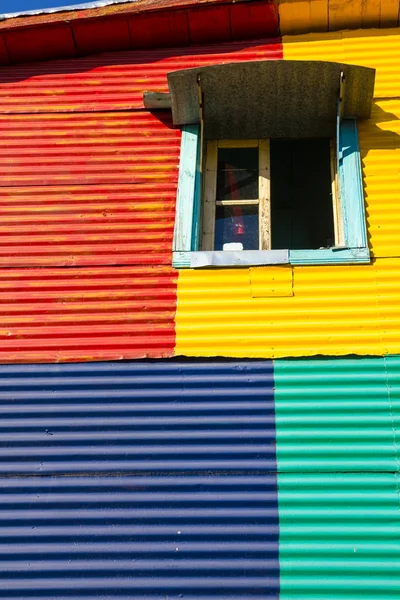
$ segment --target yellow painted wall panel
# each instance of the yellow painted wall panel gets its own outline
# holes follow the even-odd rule
[[[355,353],[360,354],[382,354],[376,298],[375,271],[371,265],[363,266],[329,267],[298,267],[294,269],[294,297],[256,298],[251,296],[249,269],[193,270],[182,270],[179,275],[178,290],[178,306],[176,320],[176,354],[194,356],[262,357],[307,356],[318,354],[343,355]]]
[[[377,300],[378,304],[382,343],[385,354],[398,354],[400,350],[400,280],[399,276],[400,270],[400,258],[382,259],[376,262],[374,266],[376,272],[377,292]]]
[[[375,98],[395,97],[400,95],[400,70],[398,66],[400,62],[400,30],[396,29],[377,29],[353,31],[347,31],[323,34],[310,34],[295,36],[283,36],[284,59],[292,60],[329,60],[376,68]]]
[[[335,30],[339,30],[347,28],[357,28],[361,27],[362,21],[362,8],[363,0],[329,0],[329,28],[331,31]]]
[[[368,229],[371,252],[376,257],[391,257],[400,256],[400,205],[399,201],[400,195],[400,99],[376,101],[373,106],[372,114],[370,120],[359,123],[359,139],[364,181],[364,186]]]
[[[180,270],[178,285],[178,305],[176,319],[176,355],[272,358],[320,355],[381,355],[387,353],[400,353],[400,71],[400,29],[326,33],[315,33],[299,36],[285,36],[284,41],[284,59],[334,60],[371,66],[377,68],[376,93],[371,118],[358,124],[369,240],[373,261],[368,265],[293,267],[292,295],[278,297],[269,294],[278,267],[267,268],[206,270]],[[287,273],[282,266],[282,277],[278,277],[282,289],[288,291]]]
[[[279,9],[279,18],[280,30],[282,35],[299,33],[306,31],[327,31],[328,27],[328,4],[327,0],[305,0],[301,1],[293,0],[285,0],[280,2]]]
[[[274,296],[279,297],[284,297],[293,296],[293,268],[289,265],[285,267],[251,267],[249,272],[252,297],[270,297]]]
[[[376,27],[380,24],[381,8],[381,0],[363,0],[361,8],[361,27]]]
[[[400,59],[400,31],[397,27],[396,29],[377,29],[353,31],[346,31],[342,32],[344,48],[344,61],[347,63],[356,64],[376,69],[376,75],[375,90],[374,94],[376,98],[400,96],[400,71],[398,67]]]
[[[341,32],[330,32],[323,34],[313,33],[301,35],[288,35],[283,37],[283,51],[284,59],[291,60],[322,60],[344,62],[344,49]]]
[[[310,5],[310,11],[311,27],[310,31],[328,31],[328,5],[326,0],[311,0]]]
[[[393,27],[397,26],[399,18],[399,0],[381,0],[381,4],[380,27]]]

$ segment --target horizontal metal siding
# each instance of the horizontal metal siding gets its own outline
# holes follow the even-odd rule
[[[398,232],[400,225],[400,216],[398,208],[398,202],[400,187],[400,180],[398,172],[398,152],[400,137],[400,128],[399,124],[400,112],[400,98],[376,101],[373,106],[371,120],[359,123],[359,138],[364,180],[368,230],[370,235],[370,241],[371,253],[376,257],[400,257],[400,242]]]
[[[272,365],[269,361],[257,362],[180,363],[168,361],[0,367],[1,456],[0,487],[0,548],[1,598],[122,598],[212,598],[221,599],[252,597],[264,600],[278,598],[279,579],[277,502]]]
[[[312,598],[338,600],[380,600],[397,598],[400,593],[400,579],[398,566],[400,553],[400,527],[397,476],[393,473],[366,472],[362,473],[339,473],[279,474],[280,559],[280,600],[308,600]]]
[[[104,360],[152,357],[167,357],[173,354],[175,343],[176,271],[168,267],[130,267],[115,266],[111,267],[88,268],[0,269],[0,363],[17,362],[48,362]]]
[[[400,590],[400,578],[398,569],[400,528],[398,486],[398,453],[394,432],[393,393],[394,375],[389,368],[392,363],[398,382],[399,358],[382,358],[353,359],[279,360],[274,362],[280,534],[281,600],[328,598],[335,600],[381,599],[398,597]]]
[[[199,356],[222,356],[260,358],[265,357],[304,356],[320,354],[338,355],[357,354],[384,354],[384,346],[381,334],[383,327],[377,302],[376,271],[373,266],[353,266],[344,267],[326,266],[294,267],[293,272],[293,295],[282,298],[275,295],[267,276],[263,296],[255,294],[252,286],[250,269],[181,270],[179,274],[176,322],[176,354]],[[392,269],[391,276],[396,275]]]
[[[400,102],[400,80],[398,76],[399,30],[380,30],[287,36],[283,39],[284,59],[339,61],[366,65],[377,69],[376,93],[371,118],[358,124],[364,186],[369,246],[374,260],[369,265],[293,267],[292,295],[284,298],[275,296],[267,275],[260,268],[260,282],[265,281],[263,295],[255,293],[250,270],[181,270],[179,276],[176,324],[177,328],[176,354],[194,356],[267,357],[271,358],[312,356],[321,354],[334,356],[357,355],[381,355],[400,352],[399,284],[400,252],[400,215],[399,206],[400,182],[398,169]]]
[[[16,115],[0,118],[0,267],[50,266],[171,264],[171,257],[181,132],[172,128],[169,114],[159,113],[157,117],[146,112],[131,113],[107,113],[64,115]]]
[[[400,34],[398,27],[392,29],[376,29],[352,31],[345,31],[334,33],[314,33],[296,36],[284,36],[282,40],[284,59],[289,60],[330,60],[360,65],[377,69],[374,94],[375,98],[387,98],[400,96],[400,75],[397,67],[399,58]]]
[[[0,69],[0,113],[17,113],[81,111],[111,111],[143,108],[143,91],[168,91],[166,74],[170,71],[219,63],[282,58],[282,48],[279,37],[271,40],[239,42],[174,49],[116,52],[93,57],[28,64],[21,66],[5,67]]]
[[[274,362],[276,403],[277,455],[279,472],[285,472],[390,471],[394,472],[397,468],[396,450],[393,433],[393,422],[389,396],[387,372],[384,358],[359,359],[338,359],[285,361],[281,360]]]
[[[171,264],[171,252],[175,213],[176,182],[158,183],[153,182],[130,185],[116,184],[89,185],[41,186],[10,188],[0,188],[0,266],[6,267],[47,266],[79,266],[124,264],[159,265]]]
[[[0,187],[86,184],[107,184],[111,185],[145,183],[160,183],[177,182],[181,133],[179,129],[173,129],[170,113],[160,113],[156,116],[146,111],[137,112],[54,115],[18,115],[0,117]]]

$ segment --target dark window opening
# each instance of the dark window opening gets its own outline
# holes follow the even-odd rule
[[[219,148],[218,153],[217,180],[217,190],[216,201],[222,201],[258,199],[258,148]]]
[[[334,246],[334,230],[331,173],[330,139],[315,139],[293,140],[270,140],[271,196],[271,219],[272,249],[316,249]]]

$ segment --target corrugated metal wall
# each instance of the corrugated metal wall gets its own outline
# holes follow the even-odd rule
[[[370,265],[355,266],[297,267],[293,268],[292,289],[282,297],[278,297],[266,273],[263,297],[254,291],[252,269],[207,271],[181,270],[179,275],[176,326],[176,354],[195,356],[267,357],[271,358],[312,356],[321,354],[335,356],[350,355],[380,355],[400,353],[400,287],[398,283],[400,264],[400,216],[399,205],[400,183],[398,154],[400,146],[400,81],[398,67],[400,52],[400,34],[398,29],[389,29],[289,36],[283,38],[284,58],[291,60],[331,60],[359,64],[376,68],[375,97],[371,119],[359,123],[359,135],[365,190],[369,243],[373,259]],[[260,269],[259,283],[264,280]]]
[[[218,62],[282,57],[281,44],[277,40],[264,43],[255,42],[144,52],[123,52],[82,59],[33,64],[0,69],[0,362],[25,362],[80,361],[173,356],[174,349],[177,271],[171,268],[172,248],[181,132],[173,128],[169,113],[144,111],[142,102],[143,90],[166,90],[166,71]]]
[[[246,41],[167,49],[117,52],[79,59],[27,64],[10,68],[0,68],[0,113],[19,113],[81,111],[107,111],[137,109],[143,109],[143,91],[168,91],[166,73],[175,70],[219,63],[282,58],[282,47],[280,38],[269,40]]]
[[[279,586],[277,488],[276,482],[275,429],[272,364],[268,362],[138,362],[9,366],[0,366],[0,525],[0,598],[38,599],[159,598],[215,599],[242,598],[277,599]]]
[[[399,459],[395,430],[397,419],[395,406],[400,374],[400,357],[362,359],[274,361],[280,533],[281,600],[324,598],[339,600],[381,599],[399,597],[400,581],[398,563],[400,552],[400,505],[398,493]]]

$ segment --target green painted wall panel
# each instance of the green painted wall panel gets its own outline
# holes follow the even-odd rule
[[[274,362],[275,371],[276,442],[277,448],[280,533],[280,556],[281,600],[377,600],[400,597],[400,527],[398,467],[394,434],[396,410],[400,419],[400,357],[388,359],[283,360]]]
[[[278,475],[279,487],[281,600],[323,600],[330,599],[350,600],[400,598],[400,519],[396,489],[395,475],[390,473],[339,473],[291,474],[283,473]]]
[[[396,467],[396,457],[393,439],[393,427],[387,387],[387,378],[383,358],[370,359],[275,360],[275,388],[278,468],[280,472],[334,471],[393,471]]]

